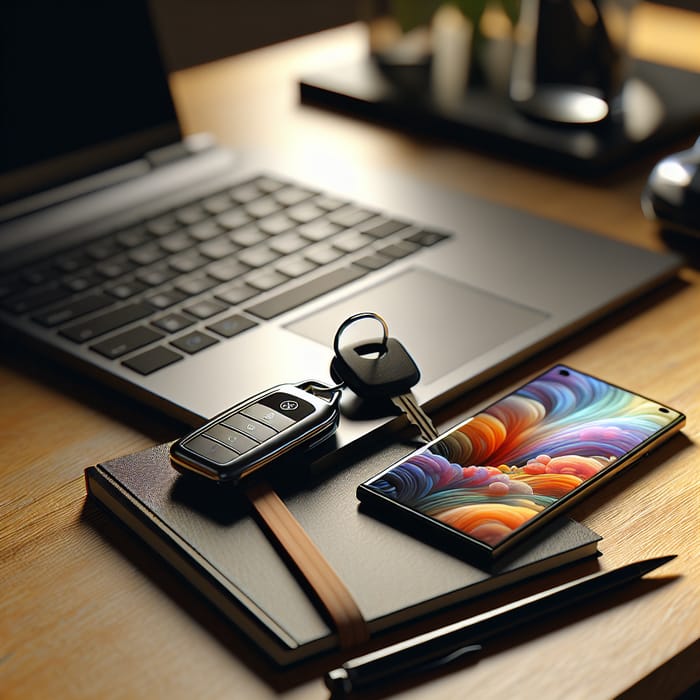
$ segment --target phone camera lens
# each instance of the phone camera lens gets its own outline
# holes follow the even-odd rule
[[[567,370],[560,370],[559,374],[563,376],[569,376],[570,374],[571,373]]]
[[[669,413],[669,411],[668,409],[664,407],[660,407],[659,410],[661,412],[665,413]]]

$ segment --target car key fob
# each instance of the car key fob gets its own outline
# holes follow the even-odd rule
[[[314,382],[279,385],[250,398],[223,412],[171,446],[170,457],[172,465],[182,473],[194,473],[219,482],[234,484],[256,472],[280,458],[308,451],[333,435],[338,427],[340,390]]]

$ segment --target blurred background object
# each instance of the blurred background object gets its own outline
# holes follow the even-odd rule
[[[510,95],[518,107],[534,117],[561,123],[592,124],[608,118],[613,110],[624,110],[623,91],[628,74],[628,38],[631,13],[638,0],[522,0],[516,36]]]
[[[661,230],[661,234],[667,244],[685,254],[688,263],[697,266],[700,262],[700,138],[698,138],[693,147],[664,157],[654,167],[648,179],[642,195],[642,209],[647,218],[657,221]]]
[[[367,29],[367,54],[364,60],[314,69],[301,77],[301,100],[498,155],[584,175],[604,174],[686,135],[700,132],[700,73],[655,61],[668,40],[654,41],[656,27],[641,32],[652,4],[634,0],[364,0],[358,5]],[[638,34],[643,34],[652,50],[651,60],[627,48],[639,49]],[[698,17],[676,9],[678,15]]]

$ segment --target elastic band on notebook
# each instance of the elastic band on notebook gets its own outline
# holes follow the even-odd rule
[[[369,634],[365,620],[351,594],[343,582],[278,495],[267,484],[261,483],[250,487],[246,492],[250,501],[277,541],[291,558],[316,595],[319,601],[335,623],[341,648],[351,648],[369,639]]]

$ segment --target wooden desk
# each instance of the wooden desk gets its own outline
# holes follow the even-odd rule
[[[83,467],[175,437],[182,428],[17,347],[3,347],[0,369],[0,430],[2,437],[0,504],[0,694],[4,698],[118,698],[130,697],[207,698],[320,698],[328,696],[319,677],[324,666],[279,675],[261,667],[240,638],[135,539],[84,498]],[[627,691],[626,698],[671,698],[700,680],[700,558],[697,547],[700,530],[700,428],[700,274],[689,266],[669,285],[541,355],[467,398],[465,408],[504,390],[547,365],[561,360],[664,401],[689,415],[686,431],[627,477],[620,478],[577,509],[574,515],[605,536],[603,566],[610,568],[639,557],[675,553],[680,556],[657,575],[679,577],[660,586],[642,584],[600,606],[585,609],[498,643],[473,666],[442,675],[405,692],[406,697],[455,698],[609,698]],[[172,83],[184,126],[189,131],[210,130],[227,144],[275,148],[315,158],[401,171],[654,249],[664,247],[655,229],[640,213],[639,195],[653,158],[602,181],[578,181],[501,159],[420,140],[347,117],[299,105],[294,78],[306,67],[358,55],[365,49],[360,27],[351,26],[175,74]],[[645,7],[640,13],[633,48],[640,53],[700,70],[700,55],[694,42],[700,31],[697,17]],[[650,26],[674,40],[648,41]],[[672,47],[664,56],[652,54],[664,45]]]

